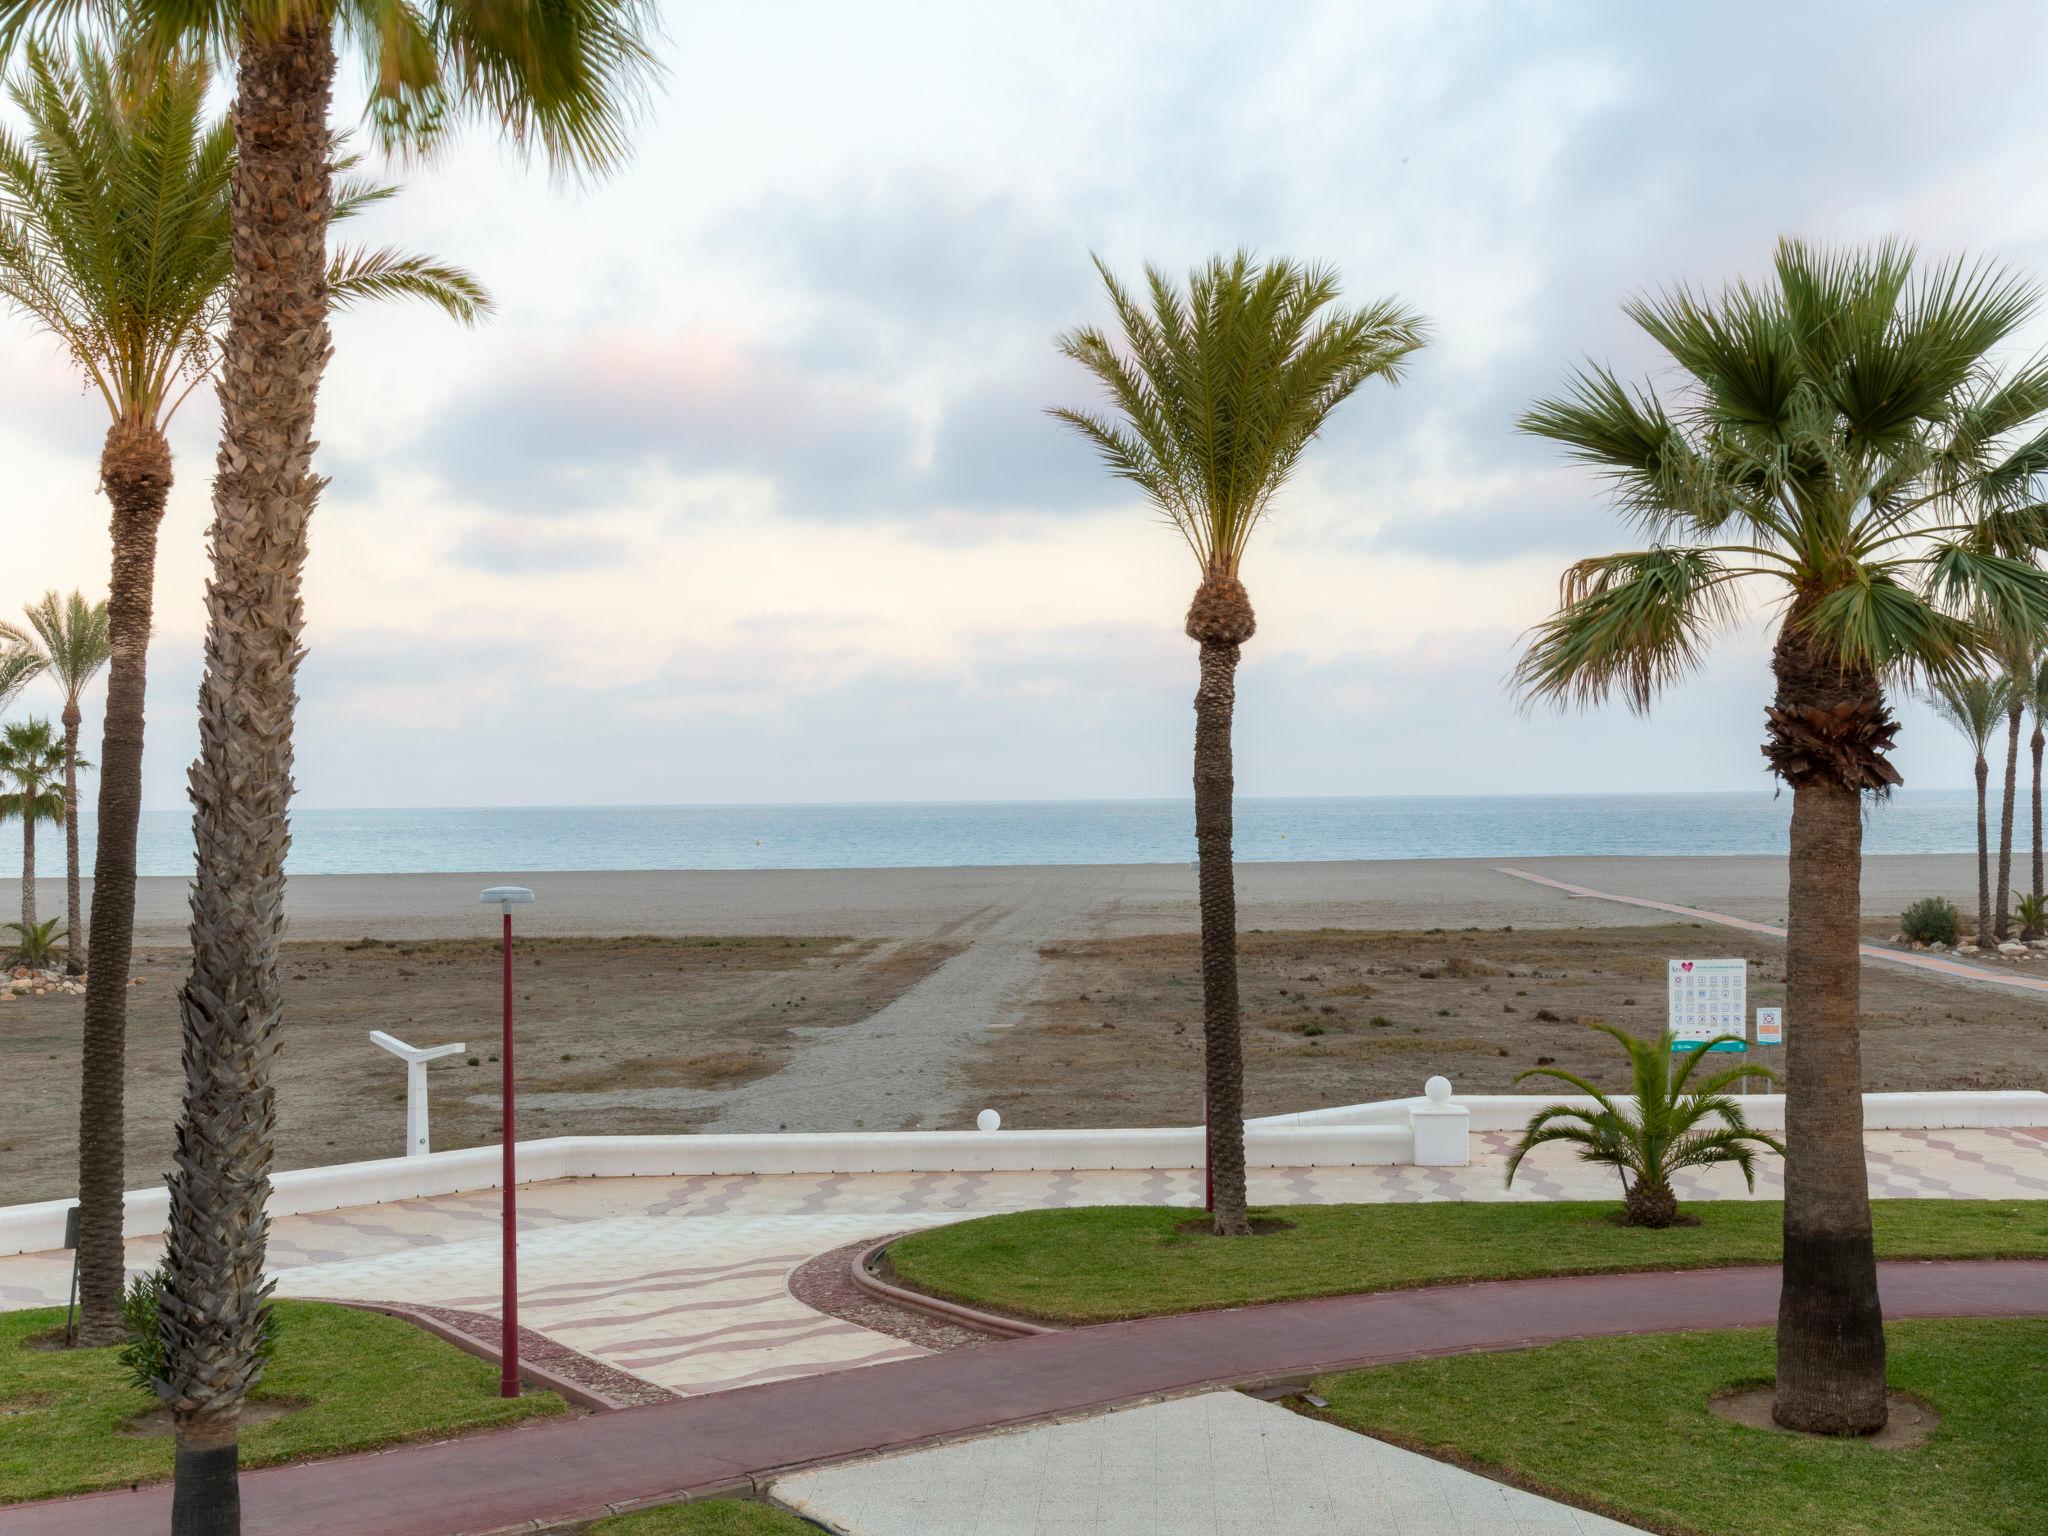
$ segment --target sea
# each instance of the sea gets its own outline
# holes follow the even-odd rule
[[[754,869],[1185,863],[1196,854],[1191,800],[1160,799],[832,804],[371,809],[302,808],[294,812],[288,872],[297,875],[663,869]],[[1762,792],[1238,799],[1235,852],[1245,862],[1579,855],[1780,855],[1786,843],[1790,796]],[[1907,789],[1867,810],[1865,851],[1876,853],[1951,853],[1975,850],[1974,790]],[[188,875],[192,866],[189,813],[167,808],[144,812],[138,845],[141,874]],[[42,872],[62,872],[61,838],[45,829],[39,839]],[[81,815],[84,869],[91,871],[92,816]]]

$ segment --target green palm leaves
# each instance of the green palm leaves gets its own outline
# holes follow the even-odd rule
[[[70,58],[31,44],[9,93],[29,125],[22,139],[0,131],[0,291],[59,339],[116,419],[161,429],[195,385],[211,376],[232,270],[230,195],[235,143],[226,116],[209,121],[204,109],[213,76],[203,60],[186,53],[144,70],[79,42]],[[491,300],[476,278],[452,264],[402,251],[341,249],[333,259],[328,283],[337,306],[375,299],[405,298],[429,302],[466,325],[490,313]],[[396,194],[398,188],[352,176],[358,157],[338,158],[335,218],[342,219]]]
[[[51,590],[41,600],[28,606],[24,612],[47,667],[65,694],[67,704],[74,705],[111,656],[107,602],[90,603],[76,590],[66,598]],[[10,626],[0,625],[0,636],[21,634]]]
[[[1592,1109],[1564,1103],[1549,1105],[1531,1118],[1506,1167],[1509,1185],[1526,1155],[1537,1146],[1558,1141],[1576,1146],[1580,1160],[1616,1168],[1624,1176],[1626,1219],[1636,1225],[1667,1226],[1676,1218],[1676,1202],[1670,1186],[1671,1175],[1684,1168],[1734,1164],[1754,1189],[1756,1150],[1761,1147],[1784,1154],[1778,1140],[1748,1126],[1741,1103],[1728,1092],[1746,1077],[1771,1077],[1765,1069],[1741,1063],[1692,1079],[1718,1040],[1675,1053],[1668,1032],[1655,1041],[1640,1040],[1616,1026],[1595,1022],[1588,1026],[1615,1038],[1629,1055],[1633,1105],[1621,1103],[1578,1074],[1542,1066],[1517,1074],[1516,1083],[1540,1077],[1561,1082],[1595,1101]]]
[[[2048,367],[2036,362],[2002,374],[1989,357],[2037,309],[2036,287],[1984,263],[1943,262],[1921,273],[1911,249],[1891,243],[1860,251],[1828,252],[1784,241],[1769,285],[1734,284],[1711,297],[1683,288],[1630,302],[1626,312],[1671,357],[1682,381],[1670,398],[1588,366],[1562,396],[1535,404],[1518,423],[1604,473],[1622,511],[1651,538],[1646,548],[1577,564],[1565,575],[1558,612],[1535,629],[1513,678],[1527,697],[1593,704],[1617,693],[1635,711],[1698,665],[1712,639],[1756,599],[1791,598],[1787,621],[1836,664],[1882,676],[1958,677],[1983,665],[1997,632],[2035,633],[2048,623],[2048,579],[2034,563],[2048,536],[2037,480],[2048,461]]]
[[[62,824],[65,806],[60,784],[65,758],[63,741],[47,720],[33,719],[8,724],[0,730],[0,820],[22,817]]]
[[[1333,269],[1281,260],[1260,264],[1244,251],[1194,270],[1183,293],[1158,268],[1147,266],[1143,299],[1127,290],[1098,258],[1095,262],[1123,332],[1121,349],[1096,326],[1061,334],[1056,345],[1096,376],[1113,408],[1113,416],[1058,407],[1049,412],[1092,442],[1111,473],[1136,485],[1180,533],[1206,572],[1235,576],[1251,534],[1335,407],[1373,377],[1397,382],[1404,360],[1428,340],[1428,325],[1413,312],[1386,299],[1354,311],[1334,308],[1340,289]]]
[[[17,40],[88,16],[113,33],[140,33],[142,42],[161,54],[195,46],[209,57],[233,58],[246,26],[257,39],[269,39],[310,22],[330,21],[365,65],[366,117],[385,148],[430,149],[467,118],[496,122],[516,146],[539,146],[555,165],[603,170],[624,159],[648,83],[660,73],[650,45],[659,21],[652,0],[431,0],[419,5],[390,0],[150,0],[0,0],[0,55]]]

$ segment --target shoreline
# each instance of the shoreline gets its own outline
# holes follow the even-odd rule
[[[542,937],[705,934],[974,939],[993,927],[1046,940],[1189,930],[1197,920],[1192,866],[1172,863],[711,870],[605,870],[303,875],[287,882],[287,940],[459,938],[495,932],[494,914],[476,900],[484,884],[517,883],[535,888],[540,902],[519,914],[518,931]],[[1498,873],[1503,866],[1525,868],[1574,883],[1778,922],[1785,916],[1786,860],[1782,855],[1601,855],[1489,859],[1459,857],[1241,862],[1237,867],[1240,928],[1329,927],[1366,928],[1627,926],[1652,919],[1611,904],[1580,900]],[[1976,884],[1974,854],[1870,854],[1864,861],[1863,910],[1869,918],[1895,914],[1920,896],[1940,893],[1969,911]],[[145,947],[183,944],[187,922],[184,879],[149,875],[137,880],[136,943]],[[40,910],[63,911],[63,881],[44,877],[37,880]],[[19,881],[0,878],[0,911],[17,906]]]

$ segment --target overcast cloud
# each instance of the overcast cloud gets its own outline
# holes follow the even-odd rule
[[[1437,337],[1399,389],[1368,388],[1340,412],[1246,568],[1261,622],[1242,678],[1240,788],[1249,794],[1761,787],[1762,639],[1745,630],[1650,720],[1520,715],[1501,687],[1518,633],[1548,610],[1562,563],[1626,539],[1590,478],[1511,430],[1516,413],[1588,355],[1638,375],[1654,362],[1618,312],[1631,291],[1758,272],[1780,232],[1839,242],[1902,235],[1937,253],[1969,248],[2048,274],[2047,103],[2011,67],[2044,54],[2048,15],[2025,5],[1131,5],[678,8],[668,83],[633,165],[601,188],[564,191],[474,133],[357,231],[465,262],[497,291],[500,318],[472,334],[420,310],[342,316],[319,427],[330,488],[315,525],[298,764],[304,803],[337,805],[1185,794],[1193,655],[1178,626],[1196,572],[1177,541],[1042,412],[1093,397],[1050,342],[1062,328],[1106,319],[1089,252],[1132,277],[1147,259],[1175,270],[1236,245],[1335,263],[1356,300],[1394,294],[1432,317]],[[101,422],[42,337],[0,320],[0,499],[11,526],[8,607],[53,585],[104,589],[106,511],[94,492]],[[178,482],[162,540],[148,797],[179,801],[198,663],[213,409],[197,398],[177,430]],[[1967,783],[1963,754],[1911,707],[1902,763],[1917,784]]]

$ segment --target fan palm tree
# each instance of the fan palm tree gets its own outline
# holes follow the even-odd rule
[[[1696,1068],[1724,1041],[1740,1041],[1740,1036],[1723,1036],[1675,1051],[1671,1032],[1646,1042],[1611,1024],[1587,1020],[1589,1026],[1613,1037],[1629,1054],[1633,1105],[1620,1104],[1584,1077],[1557,1067],[1537,1067],[1518,1073],[1515,1083],[1541,1077],[1564,1083],[1596,1101],[1593,1111],[1567,1104],[1549,1105],[1531,1118],[1506,1167],[1506,1181],[1510,1186],[1522,1161],[1536,1146],[1559,1141],[1577,1146],[1581,1160],[1618,1169],[1624,1185],[1624,1219],[1627,1225],[1661,1228],[1673,1225],[1680,1215],[1670,1176],[1686,1168],[1733,1164],[1753,1192],[1755,1151],[1760,1147],[1784,1154],[1778,1140],[1748,1126],[1742,1105],[1728,1091],[1752,1077],[1774,1080],[1771,1072],[1742,1060],[1710,1074],[1686,1091]]]
[[[86,969],[81,947],[83,928],[77,818],[78,741],[82,720],[80,697],[110,657],[107,602],[90,603],[76,590],[65,600],[53,591],[25,610],[33,640],[18,629],[11,632],[40,651],[64,696],[61,718],[66,758],[64,785],[66,847],[66,966],[74,976]]]
[[[23,849],[20,923],[25,930],[37,927],[36,892],[36,826],[42,821],[63,825],[67,805],[62,786],[66,758],[63,743],[46,719],[29,719],[0,727],[0,822],[18,816],[23,825]]]
[[[193,46],[234,61],[233,276],[219,358],[221,438],[213,489],[212,572],[200,707],[200,755],[190,774],[197,852],[192,901],[193,972],[181,995],[188,1086],[171,1190],[169,1270],[161,1311],[167,1374],[162,1388],[176,1423],[174,1533],[239,1529],[235,1413],[256,1373],[272,1116],[269,1067],[282,1000],[277,966],[308,521],[321,484],[313,469],[316,395],[330,351],[330,111],[339,40],[362,58],[370,124],[382,145],[418,148],[445,138],[464,117],[485,117],[522,149],[536,144],[560,167],[601,171],[624,157],[636,105],[653,75],[653,0],[427,0],[405,7],[357,0],[0,0],[0,47],[90,7],[159,56]]]
[[[9,91],[27,126],[23,137],[0,133],[0,294],[51,333],[110,414],[99,470],[112,510],[112,559],[107,610],[108,678],[103,730],[80,1097],[79,1343],[104,1345],[122,1338],[123,1080],[144,737],[144,702],[158,531],[173,477],[166,428],[191,391],[218,373],[233,267],[232,197],[237,158],[230,122],[205,114],[211,72],[197,57],[177,56],[143,70],[81,42],[68,54],[31,44]],[[430,259],[386,250],[343,250],[329,266],[329,291],[337,303],[401,296],[432,302],[466,323],[487,312],[488,298],[469,274]],[[334,160],[336,217],[347,217],[397,189],[352,177],[350,156]]]
[[[1938,714],[1967,739],[1973,747],[1977,806],[1978,902],[1975,941],[1981,946],[1990,946],[1991,874],[1988,840],[1988,743],[2006,709],[2010,682],[2002,675],[1964,675],[1940,678],[1927,690],[1927,698]]]
[[[1993,633],[2037,632],[2048,615],[2048,579],[2033,562],[2048,532],[2048,515],[2029,498],[2048,453],[2037,423],[2048,402],[2048,365],[1999,372],[1990,355],[2035,313],[2035,287],[1993,267],[1957,261],[1920,269],[1911,250],[1895,244],[1831,254],[1788,239],[1777,246],[1772,280],[1705,295],[1684,287],[1631,301],[1626,310],[1677,367],[1670,399],[1589,363],[1563,397],[1535,404],[1519,423],[1601,471],[1647,539],[1642,549],[1581,561],[1565,573],[1559,610],[1535,629],[1514,675],[1526,698],[1593,703],[1617,694],[1637,711],[1696,666],[1717,632],[1744,613],[1744,589],[1779,599],[1763,751],[1770,771],[1791,786],[1786,1007],[1800,1025],[1787,1049],[1788,1114],[1784,1254],[1773,1413],[1781,1426],[1830,1433],[1870,1433],[1885,1422],[1884,1342],[1872,1244],[1862,1126],[1859,979],[1861,800],[1901,782],[1887,755],[1897,729],[1883,694],[1887,680],[1957,676],[1989,665]]]
[[[1117,318],[1121,346],[1094,326],[1067,332],[1056,345],[1095,377],[1109,398],[1112,416],[1061,408],[1050,413],[1093,443],[1111,474],[1133,482],[1182,537],[1202,572],[1184,630],[1200,646],[1200,680],[1195,699],[1194,801],[1199,870],[1209,1179],[1217,1234],[1248,1233],[1242,1126],[1242,1076],[1232,835],[1234,690],[1241,645],[1254,633],[1254,614],[1239,572],[1248,542],[1332,411],[1369,379],[1397,380],[1404,360],[1427,341],[1422,318],[1391,300],[1352,310],[1333,308],[1340,292],[1335,271],[1282,260],[1260,263],[1241,252],[1193,271],[1184,293],[1160,270],[1148,266],[1143,299],[1127,291],[1099,259],[1095,263]]]

